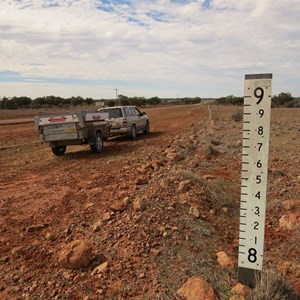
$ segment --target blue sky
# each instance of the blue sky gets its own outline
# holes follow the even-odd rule
[[[0,97],[25,95],[33,98],[38,96],[55,95],[64,97],[77,96],[100,98],[113,98],[117,87],[119,93],[127,96],[192,97],[216,97],[230,95],[243,96],[244,74],[257,73],[273,73],[273,95],[283,91],[290,92],[295,96],[300,96],[300,59],[300,1],[296,0],[147,0],[112,0],[0,0]]]

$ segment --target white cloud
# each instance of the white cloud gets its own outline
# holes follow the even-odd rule
[[[245,73],[274,72],[274,94],[289,89],[295,96],[300,95],[300,89],[297,84],[292,84],[299,76],[300,33],[299,29],[300,2],[295,0],[280,1],[276,0],[212,0],[208,8],[202,6],[204,1],[190,1],[184,4],[167,0],[147,1],[107,1],[103,4],[96,0],[65,1],[27,0],[20,1],[0,0],[0,72],[6,70],[17,73],[25,79],[37,80],[51,78],[50,82],[65,79],[92,80],[102,82],[112,82],[103,89],[104,97],[110,97],[112,85],[124,82],[123,93],[129,95],[164,96],[168,93],[179,94],[183,96],[218,96],[230,94],[243,95],[243,78]],[[24,83],[20,84],[12,83],[29,95],[44,95],[46,86],[36,84],[31,91],[29,86],[24,90]],[[50,83],[53,93],[71,93],[72,88]],[[14,91],[8,88],[7,82],[0,82],[0,95],[12,96]],[[99,93],[99,87],[88,86],[91,97]],[[79,90],[89,92],[84,85]]]

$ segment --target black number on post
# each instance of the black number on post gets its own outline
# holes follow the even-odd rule
[[[261,108],[258,112],[260,116],[260,118],[262,118],[264,114],[264,110],[262,109]]]
[[[256,198],[260,199],[260,191],[256,193],[258,194],[255,195]]]
[[[263,126],[259,126],[258,129],[258,134],[261,135],[263,134]]]
[[[256,165],[257,165],[258,168],[261,168],[262,166],[261,160],[258,160]]]
[[[256,178],[256,182],[257,184],[261,183],[261,175],[257,175]]]
[[[254,95],[258,100],[256,103],[257,105],[260,104],[260,103],[262,100],[264,96],[264,91],[261,87],[257,87],[254,91]],[[259,90],[259,94],[258,92]]]
[[[258,230],[259,223],[258,222],[254,222],[254,230]]]
[[[263,144],[264,143],[257,143],[259,146],[258,150],[260,153],[261,148]]]
[[[257,215],[259,215],[259,207],[257,206],[255,206],[255,212],[253,212]]]
[[[252,248],[251,247],[248,251],[248,258],[249,262],[254,263],[255,263],[257,259],[256,255],[257,253],[256,249]]]

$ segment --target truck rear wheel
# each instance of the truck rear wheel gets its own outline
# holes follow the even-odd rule
[[[150,124],[148,120],[146,122],[145,130],[144,128],[143,133],[147,134],[150,133]]]
[[[92,152],[96,153],[100,153],[102,151],[103,147],[103,138],[101,133],[97,133],[94,139],[94,144],[89,146],[91,147],[91,150]]]
[[[56,146],[52,148],[51,148],[54,155],[59,156],[61,156],[65,154],[66,150],[66,146]]]
[[[136,126],[134,125],[132,125],[131,130],[130,136],[132,139],[136,139]]]

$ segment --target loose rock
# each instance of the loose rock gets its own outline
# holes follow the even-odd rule
[[[227,255],[224,251],[221,251],[216,254],[217,256],[217,260],[222,267],[234,267],[235,264],[233,258]]]
[[[280,273],[284,276],[290,279],[296,278],[300,278],[300,264],[290,261],[282,261],[278,264],[277,268]]]
[[[190,189],[191,185],[191,180],[187,180],[180,182],[178,189],[181,192],[186,192]]]
[[[18,247],[14,247],[11,252],[14,257],[17,257],[23,254],[24,252],[24,247],[20,246]]]
[[[84,209],[88,209],[94,206],[95,204],[91,202],[87,202],[89,203],[86,203],[84,207],[86,208]]]
[[[166,156],[172,161],[176,162],[184,160],[184,156],[181,154],[174,152],[176,153],[172,152],[168,152]]]
[[[152,160],[152,162],[151,163],[153,168],[155,168],[157,166],[164,166],[165,165],[164,161],[160,160]]]
[[[292,230],[300,228],[300,212],[286,212],[279,220],[279,227],[281,228],[285,228],[291,230]]]
[[[105,262],[103,263],[98,266],[92,271],[91,275],[94,276],[95,274],[104,273],[108,266],[108,262]]]
[[[230,297],[229,300],[247,300],[244,296],[240,295],[234,295]]]
[[[46,237],[47,240],[54,241],[55,239],[55,235],[52,233],[48,232],[45,237]]]
[[[208,174],[204,175],[203,174],[203,179],[206,180],[212,180],[216,178],[216,176]]]
[[[285,210],[293,210],[298,208],[299,210],[300,208],[300,200],[287,200],[283,202],[282,205]]]
[[[148,183],[148,178],[146,177],[140,177],[136,179],[136,185],[144,185]]]
[[[155,256],[157,256],[162,252],[158,249],[156,249],[152,248],[151,250],[150,248],[150,253],[154,255]]]
[[[197,168],[199,166],[199,162],[195,159],[193,159],[188,162],[188,166],[191,168]]]
[[[117,212],[117,211],[121,212],[125,210],[127,206],[127,204],[122,201],[118,201],[116,202],[110,206],[110,209]]]
[[[211,144],[214,145],[218,146],[222,144],[223,144],[223,142],[219,140],[211,140]]]
[[[204,277],[200,276],[196,276],[189,278],[187,281],[177,292],[178,295],[183,297],[187,300],[214,300],[216,299],[212,288],[206,281]]]
[[[109,212],[104,213],[101,217],[101,220],[104,221],[109,221],[111,218],[111,216]]]
[[[93,232],[97,232],[101,229],[102,225],[102,221],[97,221],[93,226],[92,230]]]
[[[141,199],[136,199],[135,201],[134,199],[133,205],[133,209],[136,211],[144,211],[146,207],[146,206],[145,202]]]
[[[246,286],[240,283],[238,283],[231,289],[231,293],[233,297],[229,298],[232,300],[233,299],[245,299],[245,298],[248,294],[250,291],[250,289]]]
[[[40,224],[36,225],[32,225],[28,227],[27,226],[26,232],[32,232],[38,230],[40,230],[48,226],[48,224]]]
[[[0,263],[5,263],[9,261],[10,259],[10,257],[9,256],[5,256],[1,258],[0,259]]]
[[[90,263],[92,256],[92,247],[88,241],[82,240],[76,240],[71,243],[67,245],[63,248],[59,254],[59,264],[64,267],[70,269],[76,269],[81,268],[86,266]]]
[[[191,206],[189,210],[189,214],[193,215],[194,217],[198,218],[200,217],[200,213],[197,207],[193,206]]]
[[[66,235],[70,235],[72,232],[71,228],[69,225],[64,231],[64,232]]]

